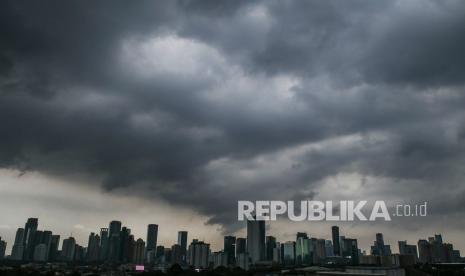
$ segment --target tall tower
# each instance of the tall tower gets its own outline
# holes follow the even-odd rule
[[[253,264],[259,261],[265,260],[265,221],[251,220],[247,220],[247,251]]]
[[[156,250],[157,243],[158,229],[158,225],[156,224],[149,224],[147,230],[147,241],[146,248],[147,252],[153,251]]]
[[[35,237],[35,232],[37,231],[38,225],[38,218],[28,218],[28,219],[25,225],[25,230],[23,243],[24,245],[24,260],[31,260],[33,256],[35,244],[34,245]]]
[[[339,227],[337,226],[332,226],[332,237],[333,247],[334,255],[336,256],[340,256],[340,245],[339,240],[340,242],[339,231]]]
[[[234,265],[235,261],[235,253],[236,241],[236,237],[234,236],[225,236],[224,239],[224,253],[228,254],[227,255],[227,264],[230,265]]]
[[[177,245],[178,243],[181,247],[182,260],[185,261],[186,261],[187,246],[188,232],[186,231],[179,231],[178,234],[178,240]]]

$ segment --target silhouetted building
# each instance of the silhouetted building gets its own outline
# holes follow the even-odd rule
[[[99,235],[94,233],[95,232],[91,232],[89,236],[87,250],[87,261],[92,262],[96,262],[99,260],[100,250],[100,237]]]
[[[377,233],[376,236],[376,241],[374,241],[374,245],[372,246],[371,247],[371,255],[380,256],[387,256],[392,254],[391,251],[390,245],[385,245],[384,243],[383,234],[381,233]]]
[[[254,263],[265,260],[265,221],[261,220],[247,220],[247,252],[252,263]]]
[[[399,253],[402,255],[409,255],[414,256],[415,261],[418,261],[418,257],[417,246],[415,245],[411,245],[407,244],[407,241],[399,241],[398,243],[399,249]]]
[[[418,243],[419,258],[419,262],[424,263],[432,263],[432,259],[431,248],[430,243],[426,240],[419,240]]]
[[[23,260],[32,260],[35,247],[35,232],[37,231],[38,225],[38,218],[29,218],[26,223],[24,228],[25,230],[23,243],[24,245],[24,253]]]
[[[47,253],[48,249],[46,245],[42,243],[35,246],[35,248],[33,256],[33,260],[36,262],[43,262],[47,261],[48,258]]]
[[[235,263],[235,257],[236,241],[236,237],[234,236],[225,236],[224,239],[224,252],[223,252],[226,257],[227,261],[226,262],[227,265],[234,265]]]
[[[266,259],[268,261],[273,261],[273,252],[276,247],[276,238],[272,236],[266,236],[265,241]]]
[[[308,237],[306,233],[297,233],[295,245],[295,255],[294,260],[296,265],[299,266],[304,265],[308,265],[312,264],[312,260],[313,246],[311,241]],[[286,261],[286,257],[284,260]]]
[[[132,259],[132,255],[133,250],[131,242],[131,231],[130,229],[126,227],[122,227],[120,234],[120,245],[119,254],[120,258],[119,259],[121,263],[126,263]],[[144,247],[145,249],[145,244]]]
[[[59,256],[58,255],[58,250],[60,239],[60,235],[52,235],[51,238],[51,240],[49,254],[49,259],[50,261],[54,261],[58,260]]]
[[[143,264],[145,259],[145,242],[141,239],[140,238],[135,242],[134,251],[134,263],[137,264]]]
[[[25,229],[23,228],[18,228],[16,232],[15,240],[13,246],[11,255],[11,259],[14,260],[23,260],[24,256],[24,251],[25,245],[24,247],[25,233]]]
[[[210,249],[209,248],[209,244],[202,242],[204,241],[199,241],[195,238],[190,245],[189,248],[188,252],[189,258],[189,264],[193,266],[195,268],[206,268],[208,267],[208,263],[209,257],[208,259]]]
[[[287,266],[291,266],[295,265],[295,245],[296,243],[292,241],[287,241],[282,245],[283,249],[282,252],[283,250],[283,265]]]
[[[63,261],[67,261],[69,262],[74,261],[76,246],[76,242],[74,238],[72,237],[67,238],[69,239],[65,239],[63,240],[62,251],[62,259]]]
[[[188,232],[186,231],[179,231],[178,234],[178,239],[177,244],[181,246],[182,254],[182,261],[186,263],[187,257],[186,258],[187,253],[187,248]]]
[[[334,256],[341,256],[340,251],[341,248],[340,247],[339,227],[337,226],[332,226],[332,241]]]
[[[351,259],[350,260],[350,264],[354,265],[358,265],[359,263],[359,253],[357,240],[355,239],[344,238],[343,241],[343,249],[342,253],[343,257]]]
[[[147,262],[152,263],[154,263],[156,256],[157,241],[158,233],[158,225],[156,224],[149,224],[147,228],[147,235],[146,252],[146,256]]]
[[[121,240],[120,236],[121,228],[121,222],[119,221],[111,221],[109,227],[109,245],[108,256],[108,260],[113,263],[117,263],[120,262],[121,258]]]
[[[171,263],[174,264],[181,264],[184,262],[183,257],[183,251],[180,245],[178,244],[174,244],[171,248]]]
[[[247,251],[246,238],[237,238],[236,241],[236,257],[239,254],[246,253]]]
[[[109,251],[109,229],[107,228],[101,228],[100,231],[100,251],[99,258],[102,262],[103,261],[107,260]]]

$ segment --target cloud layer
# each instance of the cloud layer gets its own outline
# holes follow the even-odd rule
[[[344,3],[329,1],[300,2],[296,1],[139,1],[130,5],[122,1],[97,3],[50,1],[47,5],[5,0],[0,7],[0,126],[0,167],[25,171],[33,171],[74,180],[81,175],[108,191],[134,193],[142,197],[163,199],[177,206],[189,208],[209,218],[208,223],[219,224],[228,232],[237,229],[235,212],[238,199],[364,198],[386,198],[409,201],[430,201],[437,215],[462,213],[464,188],[465,134],[465,53],[465,11],[460,1],[356,1]],[[360,180],[358,186],[326,191],[332,180],[350,181],[355,177]]]

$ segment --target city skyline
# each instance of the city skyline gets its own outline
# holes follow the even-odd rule
[[[226,247],[226,238],[230,237],[234,237],[234,245],[237,239],[247,239],[251,234],[256,244],[258,236],[254,231],[258,231],[259,235],[266,237],[270,236],[275,238],[275,242],[283,244],[290,241],[296,241],[299,237],[323,239],[332,241],[334,246],[334,240],[339,241],[339,237],[355,237],[356,233],[350,233],[346,231],[341,232],[341,227],[337,225],[332,225],[325,233],[309,234],[311,232],[304,229],[293,234],[294,239],[297,235],[297,239],[280,240],[276,238],[280,234],[266,232],[265,225],[271,222],[259,221],[247,221],[247,225],[246,230],[242,236],[221,236],[222,244],[212,247],[210,243],[211,237],[198,238],[198,235],[187,230],[178,230],[175,234],[176,237],[172,243],[166,242],[157,242],[155,247],[162,246],[169,249],[173,245],[179,245],[182,241],[180,238],[181,233],[186,233],[186,250],[193,240],[199,240],[208,243],[212,251],[223,251]],[[443,236],[447,237],[447,233],[434,232],[422,237],[417,237],[417,241],[407,240],[399,236],[397,240],[392,240],[384,239],[382,233],[375,233],[370,237],[366,237],[371,240],[371,245],[365,247],[358,245],[358,249],[369,254],[375,250],[384,250],[383,248],[385,243],[391,245],[387,252],[381,254],[400,253],[400,243],[405,242],[406,245],[411,244],[417,245],[420,240],[427,240],[431,237]],[[89,235],[96,234],[100,235],[103,228],[107,230],[109,240],[112,232],[113,231],[119,231],[126,229],[134,229],[130,225],[126,225],[124,221],[112,220],[106,225],[102,225],[102,227],[93,231],[89,229],[85,240],[75,240],[76,244],[86,247],[90,241]],[[35,230],[44,231],[48,231],[60,237],[59,249],[63,248],[63,239],[74,238],[72,234],[68,236],[57,233],[46,227],[40,227],[40,220],[37,218],[28,218],[26,225],[23,229],[23,235],[26,237],[29,220],[34,224]],[[134,235],[134,240],[142,239],[147,250],[147,238],[149,234],[149,225],[157,225],[156,238],[159,238],[158,234],[161,233],[159,224],[152,223],[145,226],[146,231],[144,236],[140,236]],[[0,240],[8,243],[5,256],[13,253],[13,246],[14,242],[18,237],[19,226],[15,231],[15,239],[9,241],[5,239],[0,229]],[[263,237],[263,248],[258,250],[264,250],[261,252],[249,253],[251,260],[259,260],[267,257],[265,246],[267,242]],[[446,238],[443,243],[449,242],[455,245],[457,242]],[[342,254],[335,249],[333,254]],[[117,222],[115,230],[111,230]],[[381,249],[377,249],[378,243]],[[462,252],[459,248],[454,247]],[[375,244],[373,247],[373,239]]]

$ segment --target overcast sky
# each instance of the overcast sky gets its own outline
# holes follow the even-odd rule
[[[51,229],[66,237],[72,233],[85,246],[89,231],[97,231],[113,219],[120,219],[139,237],[144,237],[147,223],[159,223],[161,244],[169,246],[175,242],[177,230],[189,230],[190,238],[197,237],[212,243],[214,249],[221,249],[223,234],[244,235],[243,224],[237,222],[237,200],[333,200],[348,199],[414,203],[429,201],[429,217],[381,223],[341,223],[342,233],[359,239],[362,247],[368,248],[376,232],[384,232],[388,243],[397,251],[397,241],[406,239],[411,243],[438,232],[464,251],[465,175],[465,9],[463,1],[403,1],[48,1],[44,2],[0,1],[0,235],[12,245],[15,231],[30,217],[39,216],[39,229]],[[283,240],[295,239],[295,231],[307,231],[311,236],[330,238],[330,224],[279,221],[269,225],[268,232]]]

